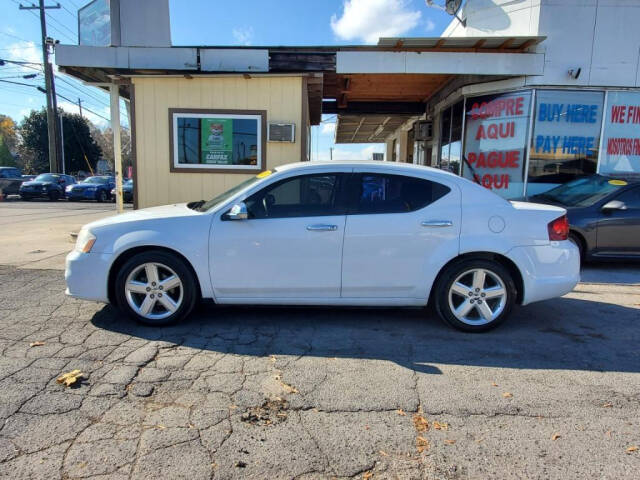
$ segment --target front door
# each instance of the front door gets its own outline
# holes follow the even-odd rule
[[[224,220],[224,215],[214,219],[211,231],[212,238],[210,243],[211,277],[215,295],[218,302],[223,303],[280,300],[291,303],[298,299],[302,303],[307,299],[327,299],[340,297],[341,261],[345,220],[345,209],[340,198],[343,175],[338,172],[295,176],[272,183],[245,200],[249,218],[245,220]]]
[[[461,215],[460,208],[460,193],[455,184],[447,185],[426,179],[400,175],[393,175],[371,172],[364,172],[354,175],[348,191],[352,194],[346,223],[343,255],[342,298],[405,298],[426,299],[429,284],[438,272],[443,258],[451,258],[458,254]]]
[[[613,210],[604,213],[603,218],[597,223],[597,253],[601,255],[640,255],[640,187],[635,187],[620,194],[614,199],[624,203],[624,209]]]

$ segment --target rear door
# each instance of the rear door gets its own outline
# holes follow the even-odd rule
[[[640,187],[636,186],[623,192],[613,199],[624,203],[625,209],[615,210],[601,213],[602,217],[597,224],[597,253],[603,255],[640,255]]]
[[[353,174],[348,190],[351,195],[345,230],[342,279],[342,298],[405,298],[426,299],[428,287],[440,268],[444,258],[451,258],[458,253],[461,217],[459,188],[453,183],[449,184],[425,178],[363,170]]]

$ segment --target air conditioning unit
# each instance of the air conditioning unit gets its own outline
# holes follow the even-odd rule
[[[414,140],[419,141],[429,141],[433,139],[433,121],[417,121],[414,127]]]
[[[295,123],[268,123],[268,142],[288,142],[292,143],[295,142]]]

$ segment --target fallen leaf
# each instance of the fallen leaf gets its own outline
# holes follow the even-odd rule
[[[446,439],[445,438],[444,443],[448,445],[452,445],[456,443],[456,440],[448,439]]]
[[[612,434],[613,433],[609,430],[610,431],[605,432],[605,435],[607,435],[607,437],[611,438]]]
[[[41,346],[45,345],[45,342],[41,341],[35,341],[30,343],[30,347],[34,347]]]
[[[554,441],[561,437],[561,435],[557,433],[556,433],[552,435],[551,439]]]
[[[626,450],[627,453],[631,453],[637,451],[638,451],[639,447],[637,446],[629,446]]]
[[[167,428],[164,425],[158,424],[154,426],[158,429],[159,429],[163,430]]]
[[[513,396],[513,394],[509,392],[505,392],[501,395],[505,398],[512,398]]]
[[[271,362],[276,362],[277,359],[276,358],[274,355],[270,355],[270,357],[269,357]]]
[[[364,428],[366,430],[370,430],[370,426],[369,425],[365,425]]]
[[[428,430],[429,426],[428,422],[427,421],[422,415],[418,414],[414,414],[413,417],[414,429],[415,427],[416,431],[421,432]]]
[[[607,402],[602,405],[603,408],[609,408],[613,407],[613,404],[611,402]]]
[[[363,480],[368,480],[373,476],[373,472],[369,471],[363,474]]]
[[[441,423],[437,421],[433,421],[432,424],[433,428],[437,430],[448,430],[448,424],[443,422]]]
[[[500,386],[497,384],[498,383],[493,382],[490,384],[494,387]]]
[[[416,445],[418,453],[423,453],[424,451],[429,449],[429,443],[427,439],[419,435],[416,439]]]
[[[238,408],[237,405],[230,405],[229,408],[231,410],[237,409]]]
[[[386,451],[381,450],[380,449],[379,454],[383,456],[388,456],[388,453],[384,452]]]
[[[77,369],[70,372],[64,374],[57,378],[57,382],[62,384],[63,383],[68,387],[75,383],[79,379],[83,377],[83,373]]]
[[[401,409],[399,409],[395,412],[399,415],[402,416],[406,416],[406,413]]]

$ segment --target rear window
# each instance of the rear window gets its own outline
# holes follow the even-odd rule
[[[398,175],[364,173],[356,177],[356,182],[350,209],[350,214],[370,214],[405,213],[419,210],[443,197],[450,191],[449,187],[429,180],[413,177]]]

